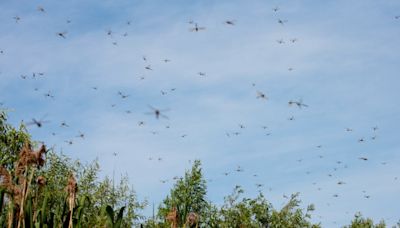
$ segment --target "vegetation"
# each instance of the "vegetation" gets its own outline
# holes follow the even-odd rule
[[[159,206],[157,216],[153,218],[146,218],[139,213],[147,204],[138,200],[135,192],[129,185],[127,176],[123,176],[118,184],[114,184],[112,179],[106,177],[100,181],[98,176],[100,167],[97,161],[84,165],[52,150],[48,150],[45,146],[33,142],[22,124],[17,130],[7,123],[5,113],[0,113],[0,227],[14,228],[27,227],[43,228],[48,227],[108,227],[112,228],[141,226],[142,227],[213,227],[230,228],[257,227],[284,228],[288,227],[311,228],[316,228],[322,225],[310,222],[315,205],[310,205],[305,209],[301,208],[298,193],[292,195],[282,210],[275,209],[261,192],[255,199],[242,197],[244,191],[240,186],[236,186],[231,194],[224,198],[224,204],[218,207],[207,200],[207,185],[202,173],[201,162],[196,160],[190,170],[186,171],[184,177],[178,178],[170,192]],[[344,228],[381,228],[386,227],[384,220],[376,224],[370,219],[364,217],[360,214],[356,214],[350,225]]]
[[[0,227],[132,227],[143,217],[138,212],[146,206],[146,202],[138,202],[135,191],[130,187],[127,176],[122,177],[119,183],[114,184],[112,179],[107,177],[100,181],[98,177],[100,167],[97,161],[85,165],[77,161],[73,161],[65,156],[48,149],[43,145],[36,151],[32,149],[37,143],[32,142],[25,128],[22,124],[18,130],[6,123],[6,114],[1,112],[0,119],[0,206]]]

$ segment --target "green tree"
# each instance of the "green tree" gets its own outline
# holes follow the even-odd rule
[[[30,136],[27,132],[25,127],[22,123],[17,130],[11,125],[7,123],[7,116],[5,111],[0,110],[0,166],[7,168],[10,172],[13,168],[13,164],[17,159],[18,155],[22,148],[25,142],[30,141]]]
[[[222,222],[221,223],[222,227],[233,227],[237,228],[248,227],[255,227],[253,228],[262,227],[278,228],[293,227],[303,228],[314,227],[321,227],[317,224],[313,224],[308,220],[312,217],[310,213],[314,210],[314,205],[309,205],[305,213],[299,206],[300,202],[298,199],[298,194],[293,194],[288,202],[281,210],[277,210],[267,201],[261,192],[255,199],[247,198],[241,198],[241,196],[244,192],[240,186],[236,186],[232,194],[226,197],[225,198],[225,202],[221,209]]]
[[[296,194],[292,194],[287,204],[280,210],[274,210],[272,211],[270,223],[271,227],[283,228],[284,227],[310,227],[315,228],[321,226],[318,224],[313,224],[308,220],[311,218],[311,214],[315,209],[313,204],[307,206],[305,213],[299,206],[301,202],[298,198],[299,193],[294,193]]]
[[[206,182],[202,174],[201,162],[199,160],[195,160],[191,170],[186,171],[184,177],[177,180],[174,186],[171,190],[169,195],[165,198],[162,204],[160,205],[158,214],[161,219],[165,218],[171,210],[175,207],[178,213],[178,226],[182,227],[185,224],[187,216],[192,212],[196,213],[200,219],[201,224],[203,217],[206,217],[206,213],[209,207],[209,204],[206,200],[206,192],[207,194]],[[165,222],[160,223],[165,225]]]
[[[138,212],[145,207],[146,202],[139,202],[135,192],[129,183],[127,176],[122,176],[116,184],[110,178],[106,177],[103,180],[98,177],[100,169],[97,160],[87,164],[83,164],[77,160],[74,161],[62,154],[57,153],[52,149],[46,152],[46,162],[44,166],[32,173],[33,177],[29,179],[29,195],[26,200],[28,208],[35,216],[40,212],[41,217],[53,218],[52,216],[66,210],[65,208],[67,195],[66,190],[69,174],[73,174],[77,179],[78,192],[76,198],[76,205],[87,205],[84,207],[77,207],[78,210],[75,219],[79,218],[82,221],[83,227],[98,227],[108,223],[108,219],[107,214],[103,213],[109,205],[116,210],[125,206],[124,214],[121,224],[122,227],[132,227],[143,217]],[[6,171],[0,174],[0,188],[3,187],[4,175],[11,175],[13,182],[16,182],[16,176],[14,170],[20,154],[21,150],[25,144],[37,145],[38,143],[32,142],[30,136],[22,123],[18,129],[7,123],[7,118],[6,113],[0,111],[0,167],[4,167]],[[0,217],[0,226],[7,220],[7,208],[4,204],[11,201],[5,194],[4,190],[0,189],[0,199],[1,204]]]
[[[357,213],[356,213],[354,218],[349,226],[345,226],[344,228],[385,228],[386,226],[385,222],[384,221],[380,221],[378,224],[374,224],[373,220],[369,218],[364,218],[360,212],[359,212]],[[400,225],[399,226],[400,228]]]

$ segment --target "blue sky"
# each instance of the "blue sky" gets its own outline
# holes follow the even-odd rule
[[[15,124],[44,116],[49,122],[41,128],[29,127],[35,139],[43,141],[72,157],[88,161],[98,158],[104,175],[127,173],[140,198],[157,204],[165,197],[173,183],[172,178],[191,166],[188,160],[201,159],[209,187],[208,199],[220,205],[236,184],[243,186],[246,196],[256,196],[256,183],[263,184],[262,191],[278,209],[286,200],[283,196],[299,191],[304,204],[313,203],[317,206],[313,221],[320,221],[326,227],[338,227],[349,222],[357,210],[377,220],[384,219],[393,224],[398,221],[400,180],[395,179],[399,174],[400,150],[397,132],[400,126],[399,85],[400,29],[400,2],[394,0],[336,1],[180,1],[24,1],[0,1],[0,51],[0,102],[10,110],[10,121]],[[170,110],[164,113],[170,119],[157,119],[144,113],[151,111],[147,105]],[[288,106],[288,100],[301,100],[310,107],[300,109]],[[206,28],[203,32],[190,32],[191,20]],[[257,91],[265,93],[269,100],[257,99]],[[235,26],[224,24],[225,20],[235,20]],[[45,76],[32,77],[33,72],[43,72]],[[84,140],[76,138],[80,131],[86,135]],[[122,100],[119,91],[130,96]],[[59,127],[64,120],[70,127]],[[65,39],[56,34],[65,31]],[[234,172],[240,165],[244,172]],[[45,9],[44,13],[37,10],[39,5]],[[283,25],[278,23],[279,19],[288,21]],[[73,145],[68,145],[65,140],[73,140]],[[369,161],[361,161],[359,157],[367,157]],[[45,96],[50,91],[54,99]],[[15,15],[21,18],[16,24]],[[159,182],[168,179],[166,184]],[[150,65],[152,70],[144,69]]]

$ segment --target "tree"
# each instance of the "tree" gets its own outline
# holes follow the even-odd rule
[[[233,193],[225,198],[225,202],[221,209],[222,223],[221,221],[222,227],[235,227],[239,228],[246,227],[255,227],[253,228],[262,227],[268,228],[293,227],[305,228],[312,227],[319,227],[319,224],[312,224],[309,220],[311,217],[310,212],[314,210],[314,205],[309,205],[305,214],[299,206],[300,202],[298,199],[298,194],[293,194],[287,204],[279,211],[273,208],[273,206],[267,201],[261,192],[255,199],[247,198],[240,198],[244,191],[240,186],[235,186]]]
[[[345,226],[344,228],[385,228],[386,226],[385,222],[384,221],[380,221],[379,223],[374,225],[374,223],[372,219],[368,218],[364,218],[360,212],[356,213],[354,218],[349,226]],[[400,225],[399,226],[400,228]]]
[[[143,218],[138,212],[145,207],[146,202],[139,202],[135,192],[128,182],[127,176],[122,176],[119,183],[115,184],[110,178],[106,177],[101,181],[98,177],[100,167],[97,161],[83,165],[79,160],[74,161],[63,155],[57,153],[53,150],[47,150],[43,145],[36,153],[32,147],[39,144],[32,141],[23,124],[17,129],[7,123],[7,118],[5,112],[0,112],[0,225],[16,223],[8,218],[12,215],[13,220],[18,217],[27,219],[31,222],[43,224],[54,224],[56,220],[62,223],[68,219],[75,224],[79,220],[82,227],[102,227],[106,224],[110,225],[110,221],[119,221],[120,227],[133,227],[139,219]],[[123,217],[117,214],[115,219],[109,219],[110,208],[118,210],[123,207]],[[66,186],[70,185],[72,179],[77,187],[72,187],[74,194],[67,194]],[[66,209],[67,199],[69,199],[69,208]],[[28,220],[21,223],[26,225]],[[36,155],[40,150],[40,156]]]
[[[14,162],[16,161],[19,153],[23,147],[25,142],[30,141],[30,136],[27,132],[25,127],[22,123],[18,129],[14,128],[14,127],[7,123],[7,116],[4,111],[0,110],[0,166],[2,166],[9,170],[12,170]]]
[[[187,219],[189,215],[195,215],[190,213],[195,213],[201,225],[204,216],[205,219],[206,213],[209,208],[209,204],[206,200],[206,192],[207,194],[206,182],[204,179],[202,174],[201,163],[199,160],[195,160],[193,165],[190,171],[186,171],[184,177],[177,180],[174,186],[171,190],[169,195],[165,198],[162,204],[159,208],[158,216],[161,218],[166,218],[169,213],[175,208],[177,213],[177,225],[181,227],[185,224]],[[166,224],[166,222],[162,222],[159,224]]]

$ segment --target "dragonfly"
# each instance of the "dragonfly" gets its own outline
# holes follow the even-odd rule
[[[289,21],[287,20],[278,19],[278,23],[282,25],[283,25]]]
[[[169,109],[165,109],[161,110],[153,107],[149,105],[148,106],[151,110],[151,112],[148,112],[144,114],[151,115],[155,115],[156,119],[160,119],[158,118],[162,117],[166,119],[169,119],[168,116],[167,116],[163,114],[162,113],[162,112],[169,111]]]
[[[286,42],[282,39],[280,39],[276,41],[280,44],[284,44]]]
[[[125,94],[120,91],[118,91],[118,95],[120,95],[122,99],[125,99],[129,97],[130,95]]]
[[[14,19],[16,23],[17,23],[22,19],[18,16],[14,16],[13,19]]]
[[[44,8],[41,6],[39,6],[38,5],[37,10],[43,13],[45,13],[46,12]]]
[[[58,36],[64,39],[66,39],[66,35],[67,33],[65,30],[64,32],[60,32],[56,33],[57,35]]]
[[[224,23],[228,25],[234,26],[236,23],[236,21],[234,20],[226,20]]]
[[[268,100],[268,97],[263,93],[259,91],[257,91],[257,99],[261,98],[262,99]]]
[[[44,123],[48,123],[49,121],[44,120],[47,115],[45,115],[39,120],[34,119],[36,118],[32,118],[32,121],[27,123],[27,126],[34,125],[35,125],[39,128],[41,128],[42,127]]]
[[[205,30],[207,28],[203,27],[199,27],[197,23],[195,23],[195,27],[190,29],[191,32],[198,32],[202,30]]]
[[[79,133],[76,137],[84,139],[85,138],[85,134],[81,132],[79,132]]]
[[[301,98],[299,101],[294,101],[290,100],[288,103],[289,106],[296,105],[297,105],[298,108],[307,107],[309,106],[305,104],[304,104]]]

